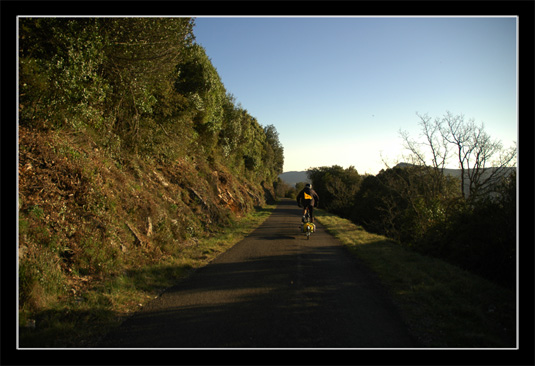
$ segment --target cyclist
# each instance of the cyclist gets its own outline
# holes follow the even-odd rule
[[[305,215],[308,207],[311,222],[314,223],[313,208],[318,206],[319,201],[319,197],[315,191],[312,188],[311,184],[306,183],[304,189],[300,191],[296,198],[298,206],[303,208],[303,216]]]

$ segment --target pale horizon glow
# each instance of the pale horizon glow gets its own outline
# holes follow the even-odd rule
[[[275,125],[284,149],[284,171],[303,171],[313,167],[338,165],[344,167],[354,166],[360,174],[376,174],[386,167],[382,160],[394,164],[404,153],[399,130],[407,130],[414,139],[420,134],[418,113],[440,118],[447,112],[464,115],[466,120],[474,119],[477,124],[483,123],[490,136],[501,141],[505,147],[513,146],[518,134],[517,87],[517,17],[197,17],[194,32],[197,43],[204,47],[228,92],[263,126]]]

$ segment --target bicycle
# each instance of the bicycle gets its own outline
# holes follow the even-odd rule
[[[307,240],[309,240],[312,233],[315,232],[316,227],[314,223],[311,222],[311,219],[308,207],[305,210],[305,214],[302,219],[303,224],[301,227],[302,232],[304,232],[306,236]]]

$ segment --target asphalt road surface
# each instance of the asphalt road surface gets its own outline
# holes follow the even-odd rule
[[[183,281],[165,292],[123,323],[118,329],[105,337],[100,347],[105,348],[327,348],[413,348],[418,346],[409,334],[398,313],[373,275],[317,222],[317,230],[308,241],[299,230],[301,211],[293,201],[283,201],[266,221],[246,238]]]

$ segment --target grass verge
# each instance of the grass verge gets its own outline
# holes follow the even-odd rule
[[[124,319],[158,296],[166,289],[187,277],[195,270],[206,265],[220,254],[232,247],[265,221],[277,205],[267,205],[235,221],[215,234],[205,238],[200,238],[173,256],[168,256],[157,264],[131,269],[91,288],[80,296],[76,297],[69,301],[63,301],[37,314],[32,314],[32,318],[22,310],[19,314],[19,348],[91,348],[96,346],[101,337],[115,327],[119,326]]]
[[[319,222],[324,225],[329,232],[336,237],[354,254],[368,265],[388,291],[414,336],[420,341],[423,347],[436,348],[516,348],[516,295],[508,290],[441,260],[421,255],[397,244],[385,237],[369,233],[352,222],[318,209],[316,215]]]

